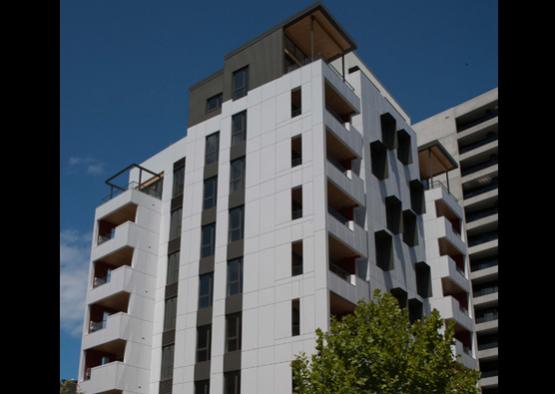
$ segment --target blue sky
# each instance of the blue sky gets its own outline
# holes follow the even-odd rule
[[[82,319],[94,209],[109,191],[103,182],[107,177],[133,162],[140,162],[184,136],[186,132],[189,86],[223,66],[223,55],[309,5],[313,1],[285,0],[271,2],[249,1],[217,1],[191,2],[171,0],[156,2],[149,0],[61,0],[61,150],[60,165],[61,187],[61,283],[60,378],[77,377]],[[358,53],[415,122],[462,102],[497,86],[498,50],[497,0],[446,1],[442,0],[413,1],[327,0],[324,5],[358,44]]]

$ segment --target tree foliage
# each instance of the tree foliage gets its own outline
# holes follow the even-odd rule
[[[479,372],[465,367],[456,361],[451,348],[454,343],[454,325],[449,321],[443,335],[441,332],[445,325],[437,310],[422,319],[410,324],[407,310],[400,308],[397,301],[392,295],[375,290],[373,301],[368,302],[360,301],[353,314],[348,315],[337,321],[333,316],[329,333],[317,329],[316,352],[310,358],[304,353],[299,354],[291,364],[293,369],[294,392],[298,394],[398,394],[402,393],[419,394],[480,394],[478,387]]]

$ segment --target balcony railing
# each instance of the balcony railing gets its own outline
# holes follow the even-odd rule
[[[498,292],[498,287],[499,286],[495,285],[493,286],[482,288],[473,292],[474,297],[478,297],[481,296]]]
[[[99,234],[98,236],[97,245],[100,245],[114,238],[115,234],[115,227],[110,230],[110,233],[104,234]]]
[[[476,323],[482,323],[490,321],[497,320],[498,318],[498,312],[496,311],[491,311],[493,312],[489,312],[482,315],[477,315],[476,318]]]
[[[484,269],[498,265],[498,262],[496,258],[494,259],[483,260],[481,261],[475,262],[471,262],[471,268],[473,272],[479,270]]]
[[[346,84],[348,88],[354,92],[355,90],[355,88],[341,75],[337,69],[330,64],[324,62],[338,77],[342,79],[345,84]]]
[[[464,145],[460,145],[459,150],[459,154],[462,154],[479,147],[484,145],[490,142],[498,140],[498,137],[496,133],[495,134],[487,136],[487,137],[473,143],[468,144]]]
[[[464,198],[467,199],[486,192],[497,188],[498,186],[498,181],[497,177],[490,182],[485,185],[480,187],[474,188],[466,192],[463,191]]]
[[[488,167],[489,167],[499,163],[497,157],[495,157],[479,163],[469,166],[465,166],[463,169],[461,165],[461,175],[464,176],[471,174]]]
[[[350,282],[350,278],[351,274],[347,271],[335,263],[334,262],[330,262],[330,266],[329,267],[330,271],[331,271],[343,279],[348,282]]]
[[[90,321],[89,324],[89,333],[92,333],[105,328],[106,326],[106,322],[104,321],[98,322]]]
[[[483,342],[478,344],[478,350],[485,350],[494,348],[498,347],[498,342],[496,339],[495,341],[487,342]]]
[[[332,207],[328,207],[328,211],[332,216],[343,224],[343,225],[348,226],[348,224],[350,220],[344,216],[338,211],[334,208]]]
[[[474,236],[468,237],[468,246],[470,247],[485,243],[498,238],[498,234],[497,231],[493,231],[495,232],[490,232]]]
[[[489,377],[498,376],[498,371],[496,370],[483,371],[482,369],[481,374],[481,378],[485,378]]]
[[[465,353],[470,356],[472,356],[472,351],[470,347],[466,345],[463,344],[463,349],[464,353]]]
[[[161,200],[163,183],[162,180],[162,173],[158,174],[136,164],[131,164],[108,179],[104,182],[110,187],[110,194],[103,198],[103,203],[130,189],[135,189]],[[138,181],[132,181],[128,182],[124,185],[114,183],[114,181],[127,173],[129,175],[133,170],[138,171]],[[145,176],[149,176],[148,179],[144,180]]]
[[[496,117],[498,116],[498,111],[496,110],[490,113],[480,117],[479,118],[472,121],[467,122],[463,123],[459,123],[459,125],[457,128],[457,132],[461,132],[474,126],[479,124]]]
[[[84,378],[84,380],[90,380],[91,374],[91,369],[93,368],[89,367],[85,369]]]
[[[110,281],[110,277],[108,276],[104,276],[106,277],[94,277],[93,282],[93,288],[95,288],[102,285],[107,283]]]
[[[465,214],[467,223],[478,220],[478,219],[498,213],[498,208],[497,206]]]

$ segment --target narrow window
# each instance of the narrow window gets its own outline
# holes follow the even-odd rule
[[[292,276],[301,275],[303,272],[303,244],[302,240],[292,243]]]
[[[203,199],[203,209],[208,209],[216,206],[217,196],[217,178],[216,176],[204,180]]]
[[[427,298],[432,295],[431,280],[431,273],[430,266],[425,262],[416,262],[415,265],[416,283],[417,293],[423,298]]]
[[[179,271],[179,252],[178,252],[168,255],[168,259],[167,278],[166,285],[169,285],[177,282],[178,281]]]
[[[292,336],[296,336],[300,335],[300,299],[293,299],[292,302]]]
[[[378,179],[383,180],[387,178],[388,176],[387,147],[379,141],[376,141],[370,144],[371,167],[372,172]]]
[[[222,105],[222,93],[213,96],[207,99],[206,104],[206,114],[216,111],[220,109]]]
[[[202,227],[201,252],[201,257],[205,257],[214,255],[215,249],[215,223],[211,223]]]
[[[231,161],[230,166],[230,193],[244,190],[245,174],[245,157],[243,157],[238,159]]]
[[[176,319],[176,315],[177,297],[173,297],[165,300],[164,319],[164,331],[173,330],[175,329]]]
[[[205,160],[205,164],[210,164],[218,161],[219,145],[219,133],[217,132],[206,137]]]
[[[227,296],[231,296],[242,292],[243,263],[242,258],[232,260],[228,261],[227,268]]]
[[[246,140],[246,128],[247,114],[246,110],[232,116],[232,139],[231,144],[232,146],[243,142]]]
[[[209,394],[209,384],[210,380],[203,380],[201,381],[196,381],[195,384],[195,394]]]
[[[380,120],[382,136],[382,141],[388,149],[395,149],[397,145],[396,125],[396,121],[394,117],[389,113],[385,113],[380,116]]]
[[[375,233],[375,243],[376,263],[378,267],[385,271],[391,270],[394,268],[393,253],[393,244],[392,237],[387,231],[383,230]]]
[[[298,186],[300,187],[293,188],[292,191],[292,220],[294,220],[302,217],[303,213],[302,194],[302,186]]]
[[[247,66],[233,72],[232,77],[232,99],[237,99],[242,97],[246,95],[248,91],[248,86],[249,72],[248,66]]]
[[[414,246],[418,245],[417,219],[415,214],[409,210],[404,210],[403,213],[403,240],[406,244],[410,246]]]
[[[295,167],[302,164],[302,137],[303,136],[299,135],[294,137],[291,140],[291,156],[292,162],[290,166]]]
[[[169,237],[170,241],[180,237],[181,233],[182,210],[182,208],[179,208],[171,212],[170,223],[170,233]]]
[[[168,346],[162,347],[161,372],[161,380],[167,380],[173,378],[174,349],[174,344]]]
[[[199,362],[210,360],[211,338],[211,325],[206,325],[197,327],[197,346],[196,361]]]
[[[235,371],[231,372],[228,372],[224,373],[224,394],[240,394],[240,371]]]
[[[291,117],[295,117],[301,114],[302,112],[301,90],[301,88],[300,87],[293,89],[291,92]]]
[[[173,177],[172,198],[174,198],[182,195],[184,187],[184,180],[185,168],[186,167],[182,166],[181,167],[174,170],[173,175]]]
[[[408,132],[403,129],[397,131],[397,138],[398,142],[397,155],[399,161],[405,165],[408,165],[412,163],[411,141],[411,137]]]
[[[243,239],[244,229],[243,230],[244,224],[244,206],[234,208],[229,211],[229,242],[231,242]]]
[[[241,348],[241,312],[232,314],[226,315],[226,352],[230,352],[242,349]]]
[[[395,196],[389,196],[385,198],[386,212],[387,228],[394,234],[399,234],[401,230],[402,206],[401,201]]]
[[[205,274],[199,276],[199,303],[198,307],[199,309],[208,307],[212,306],[213,290],[213,272]]]

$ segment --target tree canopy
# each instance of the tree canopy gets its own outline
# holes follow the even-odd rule
[[[373,300],[366,302],[360,301],[353,314],[346,315],[340,321],[332,317],[330,331],[316,330],[316,352],[309,357],[302,352],[292,362],[293,372],[294,394],[398,394],[402,393],[419,394],[480,394],[478,387],[479,372],[465,367],[456,360],[451,347],[454,343],[454,324],[449,320],[447,326],[437,310],[420,320],[410,324],[406,308],[401,309],[396,299],[390,294],[375,290]]]

